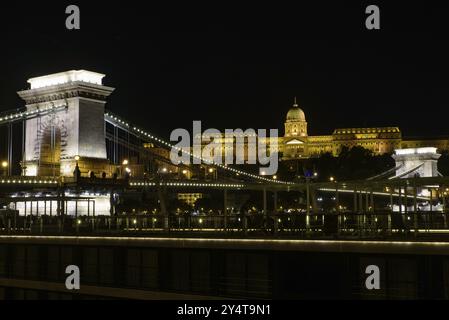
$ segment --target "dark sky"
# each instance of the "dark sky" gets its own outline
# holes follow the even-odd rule
[[[309,123],[309,134],[330,134],[335,127],[400,126],[405,136],[424,135],[449,135],[448,116],[448,27],[447,8],[440,6],[442,2],[415,4],[404,2],[393,7],[377,2],[368,3],[343,1],[321,2],[314,5],[293,5],[258,2],[251,5],[213,1],[180,6],[176,3],[163,2],[168,6],[163,8],[141,1],[75,2],[81,9],[81,31],[65,30],[65,7],[69,4],[62,1],[31,3],[17,1],[14,5],[6,7],[2,1],[0,13],[1,46],[0,51],[0,111],[23,106],[15,92],[27,87],[27,78],[73,69],[84,69],[106,73],[105,84],[116,88],[107,105],[108,109],[166,138],[173,129],[181,127],[191,130],[192,120],[202,120],[205,127],[228,128],[279,128],[283,131],[283,120],[296,95]],[[379,4],[381,12],[381,31],[365,30],[365,7],[369,4]]]

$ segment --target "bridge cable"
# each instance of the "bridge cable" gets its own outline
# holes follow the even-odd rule
[[[277,184],[293,185],[295,183],[285,181],[270,179],[266,178],[247,172],[233,168],[207,160],[202,157],[198,157],[190,152],[188,152],[181,148],[177,147],[166,141],[162,139],[157,137],[150,133],[136,126],[131,126],[127,121],[123,120],[109,111],[105,113],[105,120],[111,123],[122,127],[123,130],[127,131],[131,131],[134,135],[142,137],[144,139],[151,140],[162,146],[177,150],[191,157],[198,159],[202,162],[209,165],[238,174],[254,179],[261,181]]]

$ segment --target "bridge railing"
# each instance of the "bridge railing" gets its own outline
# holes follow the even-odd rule
[[[334,213],[304,214],[275,214],[227,215],[175,215],[163,216],[159,214],[108,216],[82,216],[78,217],[66,216],[36,216],[0,215],[0,234],[72,234],[137,235],[160,234],[201,234],[226,236],[232,234],[237,234],[259,236],[284,236],[302,238],[381,238],[404,235],[449,235],[449,220],[448,213],[438,212],[399,213],[395,212],[357,213],[345,212]]]

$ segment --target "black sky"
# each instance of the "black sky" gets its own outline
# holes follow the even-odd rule
[[[314,5],[262,3],[246,4],[214,1],[180,6],[176,3],[165,2],[164,8],[141,1],[101,2],[75,2],[81,9],[81,31],[65,30],[65,7],[71,3],[59,2],[19,2],[8,7],[1,3],[0,22],[1,45],[0,50],[0,111],[24,106],[15,92],[27,87],[27,78],[73,69],[86,69],[107,74],[105,84],[116,88],[107,105],[108,109],[165,137],[175,128],[191,128],[192,120],[202,120],[205,127],[228,128],[279,128],[283,133],[283,120],[296,95],[309,123],[309,134],[329,134],[336,127],[400,126],[405,136],[449,135],[448,116],[448,27],[447,8],[438,2],[417,4],[406,2],[394,6],[376,2],[321,2]],[[381,31],[365,30],[365,7],[369,4],[379,4],[381,12]]]

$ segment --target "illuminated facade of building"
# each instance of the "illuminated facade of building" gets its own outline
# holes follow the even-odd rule
[[[203,198],[203,194],[201,193],[178,193],[177,196],[178,200],[182,201],[191,206],[194,206],[195,202],[199,199]]]
[[[392,126],[388,127],[350,128],[339,128],[334,130],[332,134],[328,135],[308,135],[308,125],[304,111],[299,106],[296,101],[287,113],[284,125],[284,136],[280,136],[277,140],[278,144],[277,148],[280,154],[280,160],[284,160],[305,159],[319,156],[325,153],[329,153],[337,157],[345,146],[350,149],[357,146],[370,150],[374,155],[391,154],[397,149],[434,147],[437,148],[438,152],[449,151],[449,138],[403,138],[399,127]],[[221,135],[213,139],[215,143],[219,143],[219,149],[224,159],[226,153],[230,152],[235,155],[239,149],[243,152],[245,161],[251,160],[255,161],[254,156],[248,153],[248,141],[255,143],[257,136],[255,131],[248,130],[233,137],[227,137]],[[268,137],[258,141],[267,144],[267,150],[272,151],[272,137]],[[210,142],[202,140],[202,146],[203,148]]]
[[[393,153],[394,149],[411,148],[436,147],[439,152],[449,150],[449,138],[429,139],[414,139],[403,138],[400,129],[396,127],[351,128],[335,129],[331,135],[315,136],[309,136],[307,130],[307,123],[304,111],[299,106],[296,101],[288,112],[286,117],[284,137],[279,138],[279,149],[282,155],[282,160],[287,160],[314,157],[328,152],[337,157],[343,147],[351,148],[357,146],[370,150],[373,154],[378,155],[389,153]]]

